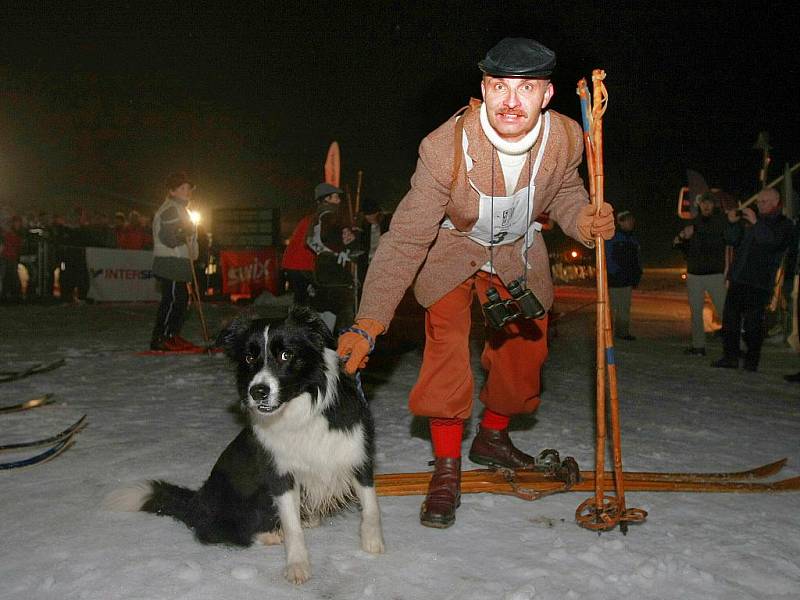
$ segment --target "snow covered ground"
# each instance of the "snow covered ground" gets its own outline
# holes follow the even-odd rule
[[[800,492],[777,495],[628,494],[628,504],[649,510],[649,519],[624,536],[617,530],[599,535],[576,526],[573,513],[587,493],[560,494],[529,503],[509,496],[465,495],[454,526],[444,531],[418,525],[419,497],[381,497],[387,553],[377,557],[359,550],[357,512],[347,512],[306,533],[314,576],[304,587],[293,587],[282,578],[283,547],[253,547],[245,550],[199,545],[183,524],[141,513],[108,513],[100,508],[101,499],[118,484],[157,477],[195,487],[203,482],[218,454],[240,429],[230,405],[235,402],[232,374],[223,356],[136,356],[135,351],[146,347],[155,310],[154,305],[0,306],[0,371],[65,357],[68,364],[56,371],[0,386],[0,402],[4,405],[53,391],[59,403],[22,413],[0,415],[0,443],[10,443],[53,434],[86,412],[90,423],[67,452],[42,466],[0,473],[0,597],[24,600],[203,599],[490,599],[527,600],[594,599],[800,599]],[[780,375],[800,370],[800,358],[785,347],[768,343],[760,373],[713,369],[708,364],[720,354],[719,343],[711,340],[707,359],[681,355],[689,337],[686,302],[668,294],[635,296],[632,332],[640,339],[617,346],[624,460],[627,469],[668,470],[730,470],[790,457],[786,475],[800,475],[800,387],[784,382]],[[536,418],[515,422],[512,438],[529,451],[552,446],[574,456],[584,468],[592,468],[594,443],[594,315],[590,306],[561,318],[544,375],[543,405]],[[365,379],[376,422],[379,472],[423,470],[430,455],[426,429],[408,415],[405,403],[422,357],[418,347],[376,363]],[[206,306],[208,320],[216,325],[235,312],[233,306]],[[587,302],[579,293],[561,294],[557,309],[566,312]],[[195,317],[186,327],[188,337],[201,339]],[[286,309],[281,301],[258,309],[265,314]],[[5,453],[0,461],[25,456]]]

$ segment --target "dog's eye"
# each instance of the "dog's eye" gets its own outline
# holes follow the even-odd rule
[[[293,355],[290,351],[284,350],[279,355],[279,360],[283,362],[284,362],[288,361],[292,359]]]
[[[256,361],[256,357],[252,354],[246,354],[245,357],[245,362],[248,364],[252,364]]]

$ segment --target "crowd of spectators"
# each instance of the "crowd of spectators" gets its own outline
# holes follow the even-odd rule
[[[77,299],[84,301],[88,283],[85,273],[85,261],[83,249],[87,247],[99,247],[132,250],[153,250],[151,217],[132,209],[129,213],[116,212],[112,219],[108,213],[100,212],[91,213],[81,208],[77,208],[69,215],[55,213],[51,215],[44,212],[5,216],[0,222],[0,302],[18,302],[34,293],[45,297],[53,295],[54,273],[60,272],[67,263],[73,265],[72,273],[76,278],[62,283],[67,283],[71,293],[61,295],[62,301],[71,301],[75,299],[73,295],[77,288]],[[37,280],[41,280],[42,290],[36,289]],[[23,277],[18,276],[21,264]]]

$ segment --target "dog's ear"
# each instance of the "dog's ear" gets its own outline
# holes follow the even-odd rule
[[[243,340],[252,323],[252,317],[245,314],[241,314],[228,323],[219,333],[215,342],[215,346],[222,348],[227,356],[231,359],[236,360],[240,353],[240,348]]]
[[[299,305],[295,305],[290,308],[288,318],[318,336],[320,341],[320,346],[336,349],[336,341],[330,330],[321,318],[318,313],[305,306]]]

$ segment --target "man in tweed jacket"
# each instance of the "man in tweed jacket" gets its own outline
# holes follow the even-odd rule
[[[534,218],[546,211],[565,233],[591,247],[596,234],[606,239],[614,234],[612,207],[604,205],[596,216],[578,172],[583,152],[581,129],[576,122],[546,107],[554,92],[549,77],[555,65],[555,54],[537,41],[508,37],[491,49],[481,63],[483,104],[473,102],[465,112],[447,121],[423,140],[410,190],[397,207],[389,231],[383,236],[366,277],[361,305],[354,326],[339,338],[339,355],[350,357],[345,367],[350,373],[363,366],[376,336],[385,332],[406,289],[411,285],[417,299],[426,309],[426,342],[420,376],[410,396],[410,409],[414,415],[429,417],[434,457],[434,474],[419,517],[423,525],[442,528],[452,525],[460,499],[461,441],[464,420],[471,418],[473,385],[469,353],[470,311],[475,295],[485,305],[487,290],[495,287],[502,298],[510,298],[506,286],[515,280],[531,290],[547,310],[554,301],[548,254]],[[524,469],[534,467],[537,460],[514,447],[507,433],[510,416],[536,411],[540,401],[540,370],[547,354],[547,320],[517,318],[497,330],[488,330],[481,360],[488,376],[479,396],[485,411],[468,457],[475,463]]]

